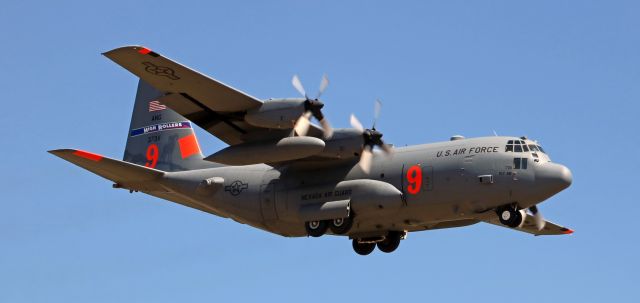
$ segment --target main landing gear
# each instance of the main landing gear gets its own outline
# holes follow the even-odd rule
[[[333,234],[338,235],[346,234],[351,228],[353,224],[353,216],[350,216],[346,218],[340,218],[331,220],[309,221],[305,223],[305,228],[309,236],[315,237],[319,237],[323,235],[330,229]]]
[[[515,206],[507,205],[509,206],[504,206],[496,209],[497,214],[501,223],[506,226],[514,228],[519,226],[522,222],[523,218],[521,213]]]
[[[375,248],[377,246],[379,250],[386,253],[390,253],[396,250],[399,246],[401,240],[405,238],[406,232],[393,231],[389,231],[387,235],[383,237],[363,238],[359,238],[353,239],[352,245],[355,252],[360,255],[367,255],[371,253]]]

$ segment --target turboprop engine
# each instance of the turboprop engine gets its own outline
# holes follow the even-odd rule
[[[286,99],[272,99],[263,103],[260,107],[248,111],[245,117],[245,121],[253,126],[276,129],[291,129],[299,118],[305,111],[305,103],[306,99],[302,98],[288,98]]]

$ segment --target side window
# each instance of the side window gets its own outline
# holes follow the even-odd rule
[[[526,158],[514,158],[514,164],[513,168],[516,169],[527,169],[528,165],[528,159]]]

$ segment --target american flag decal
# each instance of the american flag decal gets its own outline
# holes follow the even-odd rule
[[[149,102],[149,112],[159,111],[167,109],[167,107],[156,100]]]

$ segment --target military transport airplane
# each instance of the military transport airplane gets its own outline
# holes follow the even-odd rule
[[[287,237],[334,235],[348,236],[357,254],[368,255],[377,246],[383,252],[393,252],[409,232],[458,227],[484,222],[506,227],[536,235],[570,234],[574,231],[544,220],[536,205],[568,187],[572,181],[572,174],[567,167],[553,162],[538,143],[525,137],[499,137],[465,138],[457,135],[444,142],[395,148],[382,142],[382,133],[373,127],[367,130],[352,114],[350,129],[332,129],[322,112],[323,104],[318,98],[329,82],[324,76],[317,97],[309,98],[297,76],[293,76],[293,86],[305,97],[295,98],[260,100],[169,59],[145,47],[127,46],[105,52],[105,56],[140,78],[123,161],[76,149],[51,150],[53,154],[114,182],[113,187],[151,195]],[[230,145],[204,158],[193,130],[195,124]],[[319,122],[319,126],[310,122],[311,117]]]

